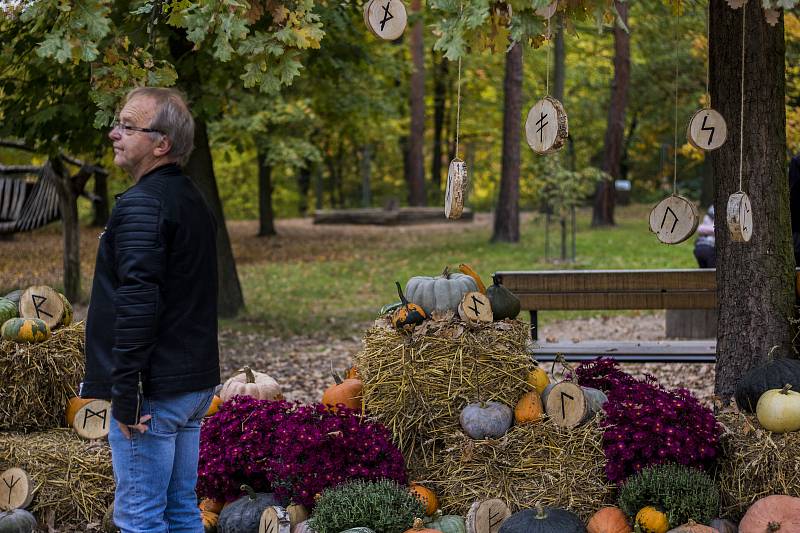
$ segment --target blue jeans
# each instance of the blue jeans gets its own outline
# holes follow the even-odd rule
[[[200,423],[209,406],[213,396],[213,388],[205,390],[143,399],[141,415],[152,415],[146,432],[131,431],[131,439],[125,438],[116,422],[112,423],[109,436],[116,487],[113,521],[123,533],[204,533],[195,491],[199,453]]]

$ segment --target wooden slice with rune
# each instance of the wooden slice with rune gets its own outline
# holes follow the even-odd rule
[[[14,467],[3,471],[0,475],[0,509],[24,509],[29,505],[33,498],[33,483],[29,475],[23,469]]]
[[[568,135],[568,123],[567,116],[561,103],[556,99],[548,96],[540,100],[530,109],[525,123],[526,139],[531,149],[540,154],[552,153],[561,149],[565,145]]]
[[[652,209],[649,218],[650,230],[655,233],[661,242],[667,244],[677,244],[686,240],[695,232],[699,223],[699,218],[697,210],[693,202],[679,195],[673,195],[663,200]]]
[[[109,432],[111,423],[113,423],[111,412],[111,406],[110,402],[100,399],[95,399],[81,405],[75,414],[72,423],[72,427],[80,437],[89,440],[101,439],[107,436]]]
[[[404,3],[400,0],[370,0],[365,7],[365,19],[367,26],[373,34],[382,39],[391,41],[399,38],[403,34],[407,24],[407,13]]]
[[[24,318],[36,318],[42,320],[52,330],[60,323],[64,315],[65,309],[64,303],[58,292],[48,286],[41,285],[28,287],[22,294],[20,298],[19,307],[20,316]]]
[[[723,116],[716,110],[709,108],[705,108],[694,113],[689,122],[687,128],[687,139],[690,144],[696,148],[706,151],[712,151],[718,149],[725,143],[727,136],[727,125]]]
[[[503,522],[511,515],[511,510],[503,500],[496,498],[473,502],[466,516],[466,533],[498,533]]]
[[[469,292],[465,294],[458,308],[458,314],[462,320],[469,323],[493,322],[493,314],[489,298],[485,295],[477,291],[475,292]]]
[[[751,202],[747,194],[741,191],[730,195],[727,205],[727,211],[726,215],[727,223],[732,240],[738,242],[749,242],[752,236],[753,230],[753,219]]]
[[[259,522],[259,526],[258,533],[290,533],[291,525],[289,515],[284,507],[272,506],[268,506],[262,513]]]
[[[456,219],[460,218],[462,213],[467,190],[467,180],[468,180],[466,163],[457,158],[452,160],[449,166],[445,195],[445,216],[449,219]]]
[[[558,425],[564,427],[576,427],[593,417],[602,407],[606,400],[605,394],[596,389],[581,387],[571,382],[564,381],[554,385],[548,394],[545,408],[548,416]]]

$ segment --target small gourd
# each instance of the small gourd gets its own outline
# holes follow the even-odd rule
[[[623,511],[617,507],[609,506],[598,510],[590,519],[587,525],[587,529],[588,533],[631,533],[632,530]]]
[[[551,383],[548,374],[541,367],[537,367],[528,372],[526,382],[541,395],[544,391],[546,387]]]
[[[539,393],[535,390],[524,394],[516,404],[514,412],[514,418],[517,425],[538,421],[543,418],[544,410]]]
[[[224,506],[224,502],[222,501],[210,498],[205,498],[200,501],[199,505],[200,511],[207,511],[212,513],[219,514]]]
[[[437,530],[425,527],[423,519],[419,518],[415,518],[413,523],[412,528],[408,529],[405,533],[441,533]]]
[[[651,506],[646,506],[637,513],[635,519],[635,525],[644,533],[666,533],[669,529],[669,522],[666,514]]]
[[[502,286],[497,275],[493,275],[493,284],[485,291],[490,301],[495,320],[502,320],[508,318],[515,319],[518,315],[521,308],[520,300],[510,291]]]
[[[237,374],[227,380],[224,384],[219,394],[220,397],[223,402],[227,401],[237,395],[249,396],[261,400],[273,400],[281,397],[281,393],[280,388],[276,380],[264,373],[254,371],[247,366],[239,370]]]
[[[438,500],[436,494],[431,490],[421,485],[414,483],[412,483],[409,489],[411,493],[415,495],[423,504],[425,507],[425,514],[429,516],[434,514],[438,508]]]
[[[217,413],[222,403],[222,399],[218,395],[214,395],[207,411],[204,416],[207,417],[211,416]]]
[[[242,485],[241,489],[248,494],[224,506],[219,516],[218,527],[218,533],[250,533],[258,530],[260,518],[267,507],[283,504],[271,493],[257,493],[247,485]]]
[[[513,413],[511,407],[499,402],[489,401],[469,404],[462,409],[459,419],[461,426],[470,437],[477,440],[483,439],[498,438],[504,435],[513,424]]]
[[[34,516],[29,512],[23,509],[12,509],[5,511],[0,511],[0,533],[33,533],[37,527],[37,522]]]
[[[396,328],[400,328],[406,325],[415,325],[424,321],[428,316],[422,306],[409,302],[404,295],[399,282],[395,282],[402,304],[399,308],[395,309],[392,315],[392,325]]]
[[[210,511],[201,510],[201,518],[204,530],[204,533],[216,533],[219,520],[219,514]]]
[[[50,329],[44,321],[34,318],[13,318],[4,322],[0,331],[3,340],[10,340],[16,342],[38,343],[49,339],[51,333]]]
[[[432,529],[437,530],[443,533],[466,533],[466,526],[464,517],[457,515],[443,515],[440,509],[426,523],[426,526]]]
[[[341,404],[350,409],[358,410],[362,410],[362,400],[363,382],[359,379],[355,379],[351,378],[342,380],[336,372],[331,372],[335,383],[327,388],[324,392],[322,398],[321,403],[330,407],[333,412],[336,412],[338,404]]]
[[[775,389],[765,392],[758,401],[756,412],[759,423],[766,429],[773,432],[782,433],[800,430],[800,393],[791,390],[792,384],[787,384],[781,389]]]
[[[468,265],[462,263],[459,266],[459,270],[460,272],[469,276],[474,280],[477,286],[479,292],[486,295],[487,290],[485,285],[481,279],[477,272]]]

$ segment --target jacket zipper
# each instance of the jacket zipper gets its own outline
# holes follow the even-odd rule
[[[142,403],[143,393],[143,386],[142,381],[141,370],[138,374],[137,399],[137,403],[135,421],[134,425],[139,424],[140,416],[140,412]]]

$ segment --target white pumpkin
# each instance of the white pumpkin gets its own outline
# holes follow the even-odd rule
[[[759,423],[767,430],[780,433],[800,430],[800,393],[790,390],[791,385],[787,384],[781,389],[772,389],[763,393],[757,403],[756,412]]]
[[[442,311],[451,310],[456,311],[465,293],[478,291],[478,286],[474,279],[466,274],[458,273],[450,273],[447,266],[441,275],[436,277],[420,276],[414,276],[407,282],[404,293],[409,302],[422,306],[426,311],[431,312],[437,310]]]
[[[220,398],[224,402],[237,395],[249,396],[263,400],[269,400],[282,399],[280,387],[276,380],[264,373],[256,372],[245,366],[240,372],[226,381],[219,394]]]

